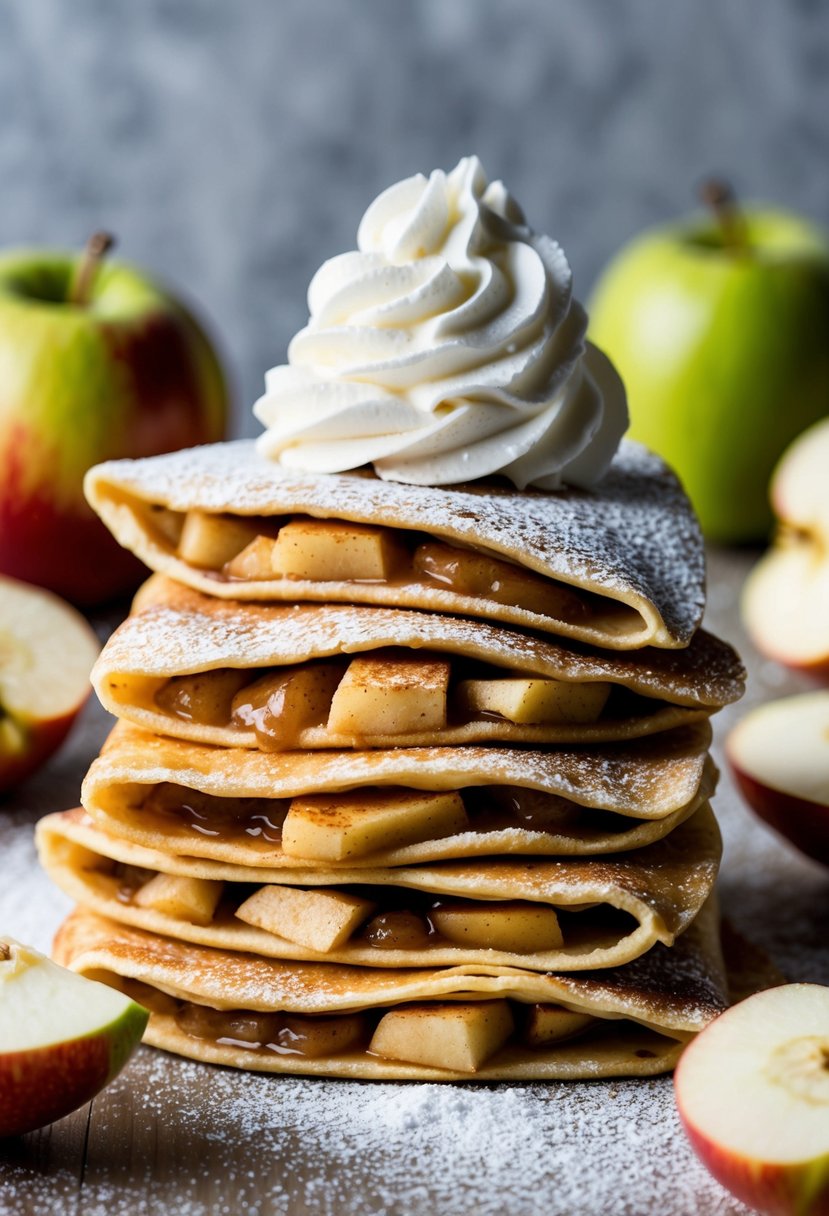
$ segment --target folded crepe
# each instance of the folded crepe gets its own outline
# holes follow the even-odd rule
[[[671,950],[659,944],[628,966],[576,974],[545,974],[496,965],[472,965],[430,969],[393,969],[279,961],[180,942],[80,911],[73,913],[58,932],[54,952],[57,962],[128,992],[152,1010],[145,1042],[202,1061],[265,1072],[395,1080],[538,1080],[650,1075],[672,1069],[684,1044],[727,1006],[727,982],[718,938],[716,909],[711,900]]]
[[[482,743],[591,743],[645,736],[703,718],[743,695],[744,670],[732,647],[699,630],[685,651],[649,649],[627,655],[559,645],[550,638],[447,615],[352,605],[264,605],[216,600],[155,575],[139,594],[132,614],[111,637],[91,676],[101,702],[114,714],[149,730],[199,742],[274,750]]]
[[[267,752],[216,748],[150,734],[119,721],[86,776],[81,795],[84,807],[102,829],[150,849],[275,870],[402,865],[503,854],[585,855],[627,851],[663,838],[689,817],[713,792],[717,773],[707,753],[711,732],[707,722],[631,743],[608,745],[601,750],[537,750],[490,747],[447,747],[337,752]]]
[[[491,858],[422,866],[282,871],[266,875],[250,867],[164,854],[106,834],[75,815],[53,815],[41,822],[37,835],[42,864],[58,885],[81,904],[112,919],[191,942],[272,957],[382,967],[437,966],[489,963],[539,970],[582,970],[616,966],[632,961],[659,941],[670,946],[689,926],[712,891],[722,847],[714,815],[707,804],[663,840],[639,850],[600,858],[533,859]]]
[[[88,500],[120,542],[153,569],[213,596],[251,600],[353,602],[477,616],[558,633],[610,649],[685,648],[701,621],[704,603],[704,556],[698,524],[679,483],[663,462],[636,444],[624,441],[608,473],[596,490],[519,491],[496,480],[436,488],[380,480],[367,470],[343,474],[294,473],[259,455],[252,441],[237,441],[140,460],[107,462],[90,470],[85,483]]]

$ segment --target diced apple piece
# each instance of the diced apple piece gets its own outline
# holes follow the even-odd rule
[[[392,530],[373,526],[333,520],[299,519],[289,522],[280,529],[274,548],[273,565],[276,573],[286,577],[324,581],[345,580],[389,580],[406,558],[406,550]]]
[[[282,750],[296,746],[303,730],[324,724],[337,687],[343,677],[343,668],[339,664],[313,663],[273,671],[244,688],[232,701],[232,719],[234,724],[254,730],[263,750]]]
[[[237,909],[236,916],[243,921],[313,950],[326,953],[344,944],[363,921],[371,914],[375,906],[371,901],[339,891],[271,885],[260,888]]]
[[[140,907],[153,909],[173,918],[187,921],[199,925],[210,925],[221,896],[224,885],[222,881],[159,873],[137,891],[133,897],[133,902]]]
[[[251,673],[243,669],[224,668],[216,670],[173,677],[156,692],[154,699],[157,706],[164,711],[187,721],[208,725],[226,726],[230,723],[233,698],[250,681]]]
[[[370,1043],[369,1051],[384,1057],[453,1071],[473,1073],[504,1044],[513,1032],[514,1025],[511,1011],[507,1000],[412,1005],[389,1011],[380,1021]]]
[[[582,621],[590,615],[589,607],[584,600],[565,586],[497,558],[435,542],[427,542],[416,548],[413,561],[415,571],[451,588],[459,594],[488,599],[507,606],[515,606],[544,616],[567,621]]]
[[[597,1019],[589,1015],[569,1010],[554,1004],[539,1003],[530,1006],[524,1028],[524,1039],[529,1047],[541,1047],[573,1037],[580,1033]]]
[[[440,934],[455,945],[530,954],[559,949],[564,945],[556,911],[549,906],[525,901],[489,901],[445,900],[429,911],[430,918]]]
[[[222,571],[226,577],[251,581],[271,579],[275,577],[272,560],[274,543],[273,538],[262,535],[258,535],[244,548],[223,566]]]
[[[358,736],[411,734],[417,732],[441,730],[446,724],[446,707],[450,670],[450,661],[390,651],[383,651],[353,659],[332,700],[328,721],[329,730],[333,733]]]
[[[458,687],[458,695],[461,702],[471,712],[496,714],[517,724],[536,723],[591,723],[597,720],[603,709],[611,689],[610,684],[602,682],[576,684],[549,679],[520,677],[516,678],[476,679],[461,682]]]
[[[226,515],[211,514],[191,509],[187,514],[183,526],[178,548],[179,557],[191,565],[207,569],[219,570],[248,544],[261,531],[258,521]]]
[[[294,798],[282,828],[282,848],[287,855],[318,860],[332,861],[369,854],[382,847],[392,848],[451,835],[468,830],[469,822],[463,802],[458,792],[424,792],[412,790],[378,790],[372,790]]]
[[[302,1055],[313,1058],[336,1055],[346,1051],[360,1043],[367,1035],[368,1022],[364,1014],[355,1013],[328,1016],[310,1015],[284,1015],[284,1024],[277,1037],[278,1044],[281,1048],[295,1051]]]
[[[185,516],[182,512],[176,511],[154,504],[151,508],[148,516],[151,527],[173,548],[177,548],[180,542],[185,520]]]

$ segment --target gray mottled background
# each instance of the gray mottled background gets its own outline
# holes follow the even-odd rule
[[[220,337],[237,388],[237,432],[257,430],[249,411],[267,366],[282,361],[289,336],[304,322],[306,284],[322,259],[352,246],[362,210],[381,188],[414,171],[453,166],[459,157],[474,150],[521,202],[532,225],[561,239],[575,269],[577,292],[584,297],[606,258],[637,229],[685,210],[699,177],[712,169],[729,174],[745,195],[775,201],[829,222],[829,5],[817,0],[371,0],[0,0],[0,243],[80,244],[95,226],[118,232],[124,256],[153,268],[200,303]]]

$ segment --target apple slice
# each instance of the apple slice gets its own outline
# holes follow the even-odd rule
[[[493,679],[473,679],[459,682],[458,695],[462,704],[471,712],[496,714],[516,724],[535,723],[559,723],[588,724],[596,721],[604,708],[611,690],[610,684],[605,682],[583,683],[570,683],[552,679],[520,677],[501,677]]]
[[[808,855],[829,865],[829,691],[819,691],[773,701],[749,712],[731,732],[726,741],[726,755],[739,787],[749,805],[766,822]]]
[[[370,1044],[369,1051],[384,1057],[432,1067],[474,1073],[507,1041],[514,1029],[513,1017],[507,1000],[461,1002],[446,1004],[414,1004],[391,1010],[381,1018]]]
[[[810,984],[791,984],[757,993],[717,1017],[683,1052],[675,1077],[675,1094],[679,1115],[695,1151],[717,1180],[752,1209],[775,1216],[825,1216],[829,1211],[829,987]]]
[[[296,519],[281,527],[273,551],[273,570],[277,576],[313,580],[358,580],[385,581],[392,577],[405,558],[405,549],[391,529],[334,520]]]
[[[52,1122],[86,1103],[119,1073],[144,1032],[149,1012],[117,990],[81,977],[9,937],[0,937],[0,1138],[20,1135]]]
[[[744,621],[754,643],[762,652],[788,666],[803,670],[823,680],[829,680],[829,493],[826,474],[829,469],[829,418],[810,427],[787,449],[773,473],[770,491],[775,512],[782,525],[771,548],[748,578],[741,601]]]
[[[73,607],[49,592],[0,575],[0,792],[17,783],[37,769],[61,744],[90,691],[89,674],[100,649],[97,638],[85,619]]]

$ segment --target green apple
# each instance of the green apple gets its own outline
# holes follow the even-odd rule
[[[21,249],[0,254],[0,571],[47,587],[77,603],[93,604],[135,588],[143,568],[113,540],[83,499],[82,478],[89,466],[108,458],[149,455],[223,438],[229,397],[222,369],[207,336],[187,310],[151,279],[128,265],[100,260],[108,242],[100,238],[83,256]]]
[[[590,336],[613,359],[627,387],[631,419],[630,435],[659,452],[679,472],[709,538],[725,543],[765,539],[772,524],[767,487],[775,463],[790,441],[810,424],[829,413],[829,245],[824,234],[807,221],[779,211],[754,209],[739,213],[723,191],[716,200],[720,211],[712,217],[699,215],[644,234],[620,252],[599,280],[590,305]]]
[[[119,991],[73,973],[9,937],[0,937],[0,1138],[20,1135],[52,1122],[89,1101],[121,1070],[144,1032],[149,1012]]]
[[[49,591],[0,576],[0,793],[31,774],[59,747],[91,691],[90,672],[100,649],[95,633],[79,612]]]

